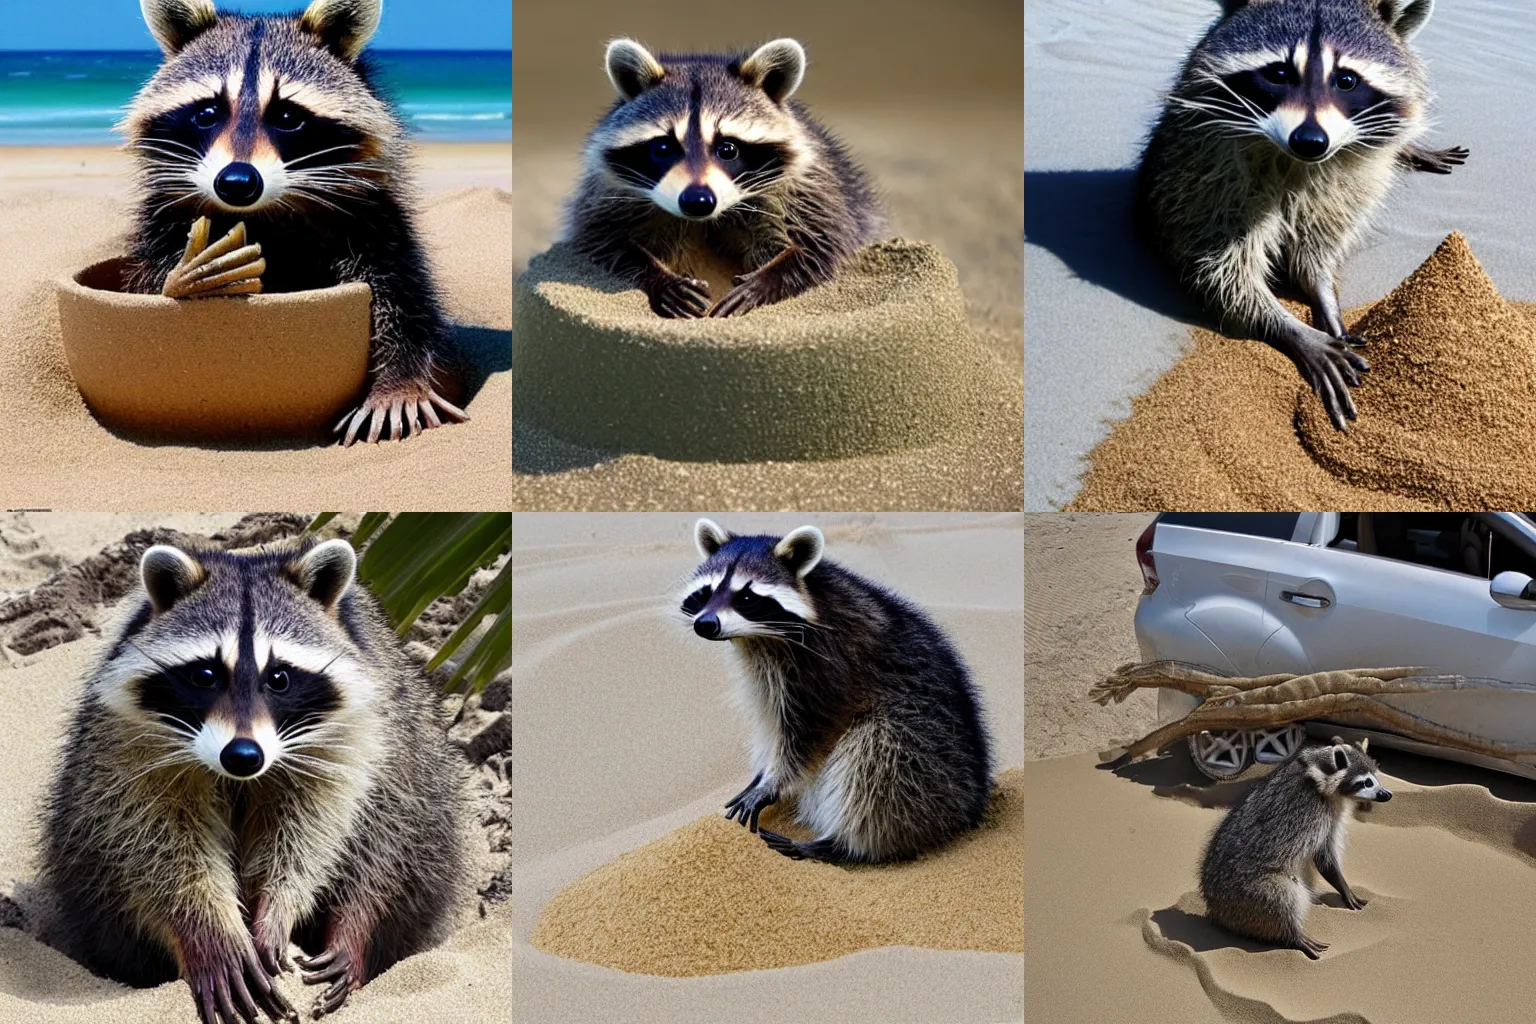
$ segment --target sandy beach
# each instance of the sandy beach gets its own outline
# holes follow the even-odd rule
[[[719,1021],[723,1012],[741,1022],[999,1022],[1021,1020],[1022,953],[981,950],[1013,947],[1006,923],[1019,913],[1018,851],[1006,800],[998,824],[911,866],[855,869],[757,859],[763,845],[739,828],[720,830],[720,807],[744,782],[747,732],[725,700],[728,665],[720,645],[701,644],[670,615],[670,593],[695,563],[691,513],[552,515],[518,513],[514,522],[514,795],[513,894],[514,1020],[531,1024],[594,1020],[651,1024]],[[1024,750],[1021,633],[1020,515],[740,515],[712,514],[728,530],[781,532],[813,520],[826,533],[827,555],[915,599],[948,631],[973,671],[989,719],[998,771],[1020,766]],[[543,951],[531,940],[546,915],[577,928],[554,941],[588,950],[595,938],[625,970]],[[987,926],[956,930],[953,908],[992,883],[1005,886],[982,913]],[[864,941],[885,933],[879,900],[897,898],[906,912],[890,916],[907,941]],[[759,965],[794,964],[742,971],[743,953]],[[938,895],[965,876],[953,902]]]
[[[1216,13],[1215,5],[1119,0],[1107,6],[1087,0],[1028,0],[1026,7],[1026,187],[1032,203],[1026,227],[1027,433],[1026,509],[1062,507],[1077,493],[1088,454],[1131,409],[1130,403],[1195,347],[1189,327],[1196,314],[1169,287],[1166,277],[1131,241],[1129,223],[1132,171],[1142,140],[1180,61]],[[1536,224],[1530,205],[1517,202],[1526,136],[1509,125],[1524,123],[1517,87],[1533,73],[1520,41],[1536,27],[1536,9],[1490,0],[1441,5],[1413,42],[1426,61],[1433,90],[1431,145],[1465,145],[1472,151],[1468,164],[1449,176],[1409,175],[1389,199],[1361,249],[1343,268],[1340,285],[1345,308],[1376,301],[1403,281],[1451,231],[1463,231],[1488,273],[1511,301],[1530,301],[1536,260],[1526,242]],[[1262,367],[1272,352],[1253,342],[1253,360]]]
[[[132,531],[166,528],[247,544],[292,531],[303,519],[244,519],[238,514],[66,514],[0,513],[0,684],[6,696],[0,703],[0,1019],[26,1024],[188,1024],[197,1018],[189,988],[180,981],[148,989],[132,989],[98,977],[32,936],[34,856],[39,802],[83,677],[97,651],[96,629],[109,610],[98,601],[103,594],[115,597],[132,579],[145,539],[128,536]],[[428,1019],[468,1024],[510,1020],[510,901],[484,896],[471,898],[460,914],[460,925],[441,946],[400,962],[351,997],[336,1020],[392,1024]],[[479,823],[469,851],[476,885],[490,895],[510,887],[503,851],[506,783],[493,770],[504,755],[494,754],[476,770],[471,810]],[[291,974],[278,981],[294,1006],[307,1007],[313,995]],[[62,636],[37,649],[38,625],[51,622],[55,628],[73,627]],[[429,646],[447,634],[439,627],[411,635]],[[482,725],[489,711],[470,715]]]
[[[1021,499],[1023,342],[1020,292],[1022,219],[1019,8],[974,0],[941,8],[915,3],[828,11],[824,5],[798,0],[769,10],[733,9],[729,20],[678,21],[672,8],[658,2],[585,5],[578,20],[553,7],[515,10],[517,38],[526,41],[513,70],[517,127],[514,268],[519,273],[556,238],[562,200],[577,177],[583,138],[613,97],[601,69],[602,43],[615,35],[632,35],[662,51],[687,52],[739,48],[789,34],[805,44],[811,62],[799,98],[842,137],[885,195],[896,235],[930,242],[957,267],[971,333],[991,361],[991,387],[971,438],[880,455],[818,461],[692,462],[574,445],[521,418],[515,420],[515,509],[677,508],[684,507],[867,509],[1018,509]]]
[[[1026,757],[1026,1018],[1067,1024],[1127,1020],[1174,1024],[1285,1024],[1424,1024],[1452,1020],[1523,1022],[1536,991],[1521,951],[1536,897],[1532,895],[1536,785],[1498,773],[1372,747],[1395,798],[1362,815],[1349,833],[1344,874],[1369,904],[1357,913],[1332,904],[1312,908],[1307,929],[1331,947],[1318,962],[1235,937],[1207,923],[1197,889],[1197,870],[1205,839],[1250,780],[1214,785],[1195,770],[1181,750],[1112,771],[1097,752],[1144,733],[1155,724],[1155,696],[1148,692],[1110,710],[1089,702],[1085,693],[1116,661],[1137,660],[1132,617],[1141,582],[1131,547],[1148,516],[1062,514],[1029,518],[1026,540],[1029,723]]]
[[[105,429],[91,416],[70,379],[60,342],[53,280],[121,251],[131,212],[131,163],[123,153],[107,147],[0,148],[0,236],[10,240],[0,278],[0,397],[13,426],[0,461],[0,490],[7,505],[106,509],[203,508],[270,504],[276,495],[286,502],[336,505],[471,509],[505,508],[510,460],[510,271],[505,258],[511,235],[511,146],[503,144],[431,144],[416,149],[417,184],[422,196],[419,226],[473,368],[470,423],[397,443],[341,449],[334,446],[234,447],[143,443]]]

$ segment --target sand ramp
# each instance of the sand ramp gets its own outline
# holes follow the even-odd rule
[[[846,867],[790,860],[770,850],[761,840],[719,814],[704,817],[597,870],[560,891],[548,903],[530,941],[546,952],[639,973],[687,976],[776,968],[827,960],[863,949],[894,945],[1001,952],[1023,952],[1023,772],[1015,768],[1000,776],[988,817],[978,830],[915,862],[893,865]],[[764,817],[763,826],[793,831]]]
[[[1133,403],[1133,414],[1094,450],[1084,487],[1071,506],[1083,509],[1348,507],[1363,502],[1382,509],[1517,507],[1536,496],[1536,476],[1530,472],[1530,439],[1536,435],[1536,309],[1503,299],[1460,234],[1451,234],[1414,273],[1376,305],[1350,314],[1351,330],[1366,336],[1371,370],[1354,394],[1360,417],[1346,434],[1335,430],[1289,360],[1269,347],[1196,329],[1194,350]]]

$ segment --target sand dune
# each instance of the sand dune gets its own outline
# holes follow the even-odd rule
[[[716,1022],[727,1005],[731,1019],[742,1021],[866,1022],[1005,1021],[1020,1017],[1021,955],[887,946],[802,965],[677,979],[623,971],[546,953],[529,942],[539,919],[561,888],[655,840],[674,844],[715,834],[699,820],[715,814],[744,781],[746,733],[725,700],[728,666],[719,645],[702,645],[669,615],[668,596],[696,561],[690,538],[694,515],[656,514],[517,515],[514,524],[514,733],[515,768],[514,895],[515,1020],[534,1024],[590,1019],[644,1022]],[[1021,763],[1023,695],[1020,679],[1019,515],[717,515],[712,516],[728,529],[785,531],[812,519],[826,531],[829,556],[901,590],[929,610],[952,634],[975,674],[990,718],[1000,770]],[[730,913],[772,929],[764,907],[745,900]]]
[[[239,505],[299,504],[474,509],[505,508],[510,459],[510,270],[505,257],[511,234],[509,146],[441,146],[421,149],[422,183],[430,190],[423,199],[420,226],[446,292],[447,307],[476,366],[470,424],[429,433],[406,443],[359,447],[224,448],[140,443],[106,430],[91,417],[69,377],[62,350],[52,280],[120,251],[128,222],[131,180],[122,154],[106,149],[0,151],[0,237],[20,241],[8,248],[0,280],[0,399],[11,426],[0,460],[0,493],[11,506],[211,509]]]

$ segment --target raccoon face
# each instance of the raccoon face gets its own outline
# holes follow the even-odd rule
[[[659,208],[676,217],[694,221],[710,221],[767,190],[797,169],[806,151],[799,123],[783,106],[804,77],[805,51],[791,38],[768,43],[746,58],[655,56],[634,40],[618,39],[608,45],[606,60],[608,76],[622,98],[594,132],[587,156],[612,183],[628,191],[644,194]]]
[[[1313,748],[1306,752],[1308,776],[1325,796],[1367,801],[1385,802],[1391,799],[1392,793],[1379,780],[1377,763],[1367,754],[1368,740],[1361,740],[1358,745],[1347,744],[1335,736],[1332,746]]]
[[[210,0],[142,0],[146,20],[167,55],[161,68],[135,99],[121,127],[143,162],[142,182],[151,198],[169,207],[184,203],[200,212],[264,213],[327,205],[335,192],[359,194],[378,186],[370,161],[398,131],[389,112],[371,91],[355,61],[378,23],[381,0],[315,0],[298,19],[256,18],[217,14]]]
[[[1322,163],[1343,151],[1379,149],[1411,131],[1418,121],[1422,87],[1416,61],[1404,43],[1429,17],[1430,0],[1388,0],[1378,5],[1281,3],[1229,4],[1234,10],[1215,28],[1189,71],[1198,87],[1194,94],[1173,99],[1195,120],[1231,138],[1262,137],[1291,158],[1306,163]]]
[[[345,746],[346,737],[335,724],[343,714],[371,703],[374,686],[335,616],[352,588],[355,558],[349,543],[337,539],[301,552],[190,552],[162,544],[148,549],[140,562],[144,601],[107,657],[93,684],[97,697],[132,730],[133,741],[160,753],[156,764],[197,763],[218,776],[249,781],[281,766],[315,777],[342,770],[325,748]]]
[[[820,561],[825,542],[819,530],[812,526],[802,527],[781,538],[766,536],[734,536],[708,519],[700,519],[695,528],[695,540],[703,561],[695,571],[680,604],[681,613],[690,621],[696,634],[711,641],[760,636],[788,637],[813,625],[817,615],[803,581]]]

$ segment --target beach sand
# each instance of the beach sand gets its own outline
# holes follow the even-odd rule
[[[728,18],[677,19],[674,8],[655,0],[607,2],[583,5],[579,19],[557,6],[524,5],[514,11],[516,34],[525,44],[513,69],[517,126],[514,266],[518,273],[556,237],[562,200],[577,178],[584,134],[613,98],[601,68],[602,44],[616,35],[632,35],[662,51],[686,52],[746,46],[790,34],[806,45],[811,63],[798,97],[840,135],[886,195],[895,235],[931,243],[957,266],[972,333],[994,364],[986,404],[973,414],[975,429],[967,439],[879,455],[821,461],[684,461],[575,445],[519,417],[515,421],[514,509],[678,508],[683,507],[866,509],[1018,509],[1022,500],[1022,217],[1019,7],[977,0],[939,7],[918,3],[828,6],[800,0],[762,10],[733,8]]]
[[[653,513],[554,515],[516,514],[514,525],[514,807],[514,1018],[522,1024],[593,1020],[677,1024],[717,1022],[726,1006],[731,1020],[745,1022],[1001,1022],[1021,1019],[1022,954],[887,945],[796,966],[687,977],[634,973],[546,953],[529,942],[540,917],[559,891],[626,854],[640,879],[670,855],[694,866],[718,838],[717,862],[736,865],[758,853],[739,828],[727,838],[710,820],[745,781],[747,732],[725,700],[730,667],[720,645],[701,644],[670,612],[670,595],[697,560],[690,537],[695,515]],[[927,609],[948,630],[973,671],[988,713],[999,771],[1019,765],[1023,755],[1020,515],[713,515],[727,530],[784,532],[811,519],[827,533],[827,555],[901,591]],[[771,905],[745,900],[728,908],[731,921],[695,921],[681,945],[709,948],[711,937],[743,936],[742,922],[761,921]],[[666,885],[651,887],[658,929],[687,909],[665,899]],[[751,887],[751,880],[727,874],[698,884]],[[791,864],[812,878],[843,869]],[[942,869],[943,855],[912,868]]]
[[[1232,936],[1206,923],[1197,892],[1197,869],[1205,839],[1248,782],[1213,785],[1193,768],[1180,747],[1160,758],[1113,770],[1096,753],[1144,733],[1155,724],[1155,697],[1138,695],[1141,705],[1103,709],[1085,699],[1088,690],[1116,660],[1137,660],[1130,615],[1141,586],[1132,546],[1146,515],[1030,517],[1026,545],[1030,739],[1026,757],[1026,1019],[1068,1024],[1131,1020],[1160,1024],[1286,1024],[1430,1024],[1448,1020],[1526,1021],[1536,988],[1522,950],[1536,902],[1536,784],[1499,773],[1373,748],[1395,798],[1361,815],[1351,830],[1343,864],[1346,876],[1368,905],[1358,913],[1327,905],[1311,908],[1307,932],[1332,946],[1319,962]],[[1051,715],[1049,731],[1033,729],[1036,714]]]
[[[1088,454],[1131,409],[1131,402],[1188,353],[1197,360],[1210,339],[1200,331],[1192,343],[1189,323],[1203,321],[1130,237],[1131,171],[1160,100],[1188,49],[1217,14],[1216,4],[1171,0],[1029,0],[1026,15],[1026,191],[1031,199],[1026,231],[1026,509],[1064,507],[1079,490]],[[1449,232],[1462,231],[1493,280],[1514,300],[1535,300],[1536,252],[1526,242],[1536,230],[1536,207],[1519,201],[1528,146],[1522,97],[1534,71],[1522,42],[1536,30],[1536,7],[1487,0],[1438,6],[1413,43],[1425,58],[1434,92],[1430,146],[1465,145],[1472,151],[1468,164],[1449,176],[1408,174],[1380,212],[1362,247],[1341,269],[1341,299],[1347,308],[1376,301],[1404,280]],[[1226,342],[1233,352],[1222,362],[1247,378],[1294,367],[1260,342]],[[1232,431],[1258,428],[1246,421],[1269,415],[1266,394],[1258,391],[1252,416],[1244,402],[1233,408]],[[1179,503],[1141,508],[1193,507]]]
[[[119,543],[127,531],[166,527],[203,534],[233,529],[247,540],[267,533],[292,531],[295,520],[240,521],[240,515],[6,513],[0,516],[0,684],[6,696],[0,703],[0,1020],[22,1024],[188,1024],[197,1018],[189,988],[180,981],[148,989],[132,989],[98,977],[36,939],[26,930],[33,922],[15,917],[28,906],[37,836],[35,816],[83,676],[97,652],[97,639],[90,635],[21,656],[9,645],[17,640],[12,613],[18,601],[43,594],[32,616],[95,625],[107,611],[67,585],[49,593],[52,574],[91,562],[95,580],[111,589],[122,584],[120,567],[133,564]],[[466,907],[462,925],[439,947],[404,960],[354,994],[335,1019],[384,1024],[405,1024],[428,1019],[463,1024],[493,1024],[510,1020],[510,901],[499,900]],[[494,850],[504,839],[505,806],[497,807],[490,767],[477,771],[475,812],[483,823],[480,842],[470,850],[478,885],[491,873],[505,871],[505,855]],[[306,1010],[314,994],[290,974],[278,981],[293,1005]]]
[[[273,503],[413,508],[504,509],[510,465],[510,270],[505,259],[512,232],[510,145],[436,144],[417,147],[417,182],[423,195],[419,223],[451,315],[476,369],[469,424],[433,431],[407,442],[343,448],[302,444],[261,448],[143,443],[105,429],[89,413],[70,379],[60,343],[53,280],[122,250],[131,212],[131,166],[125,154],[106,147],[0,148],[0,236],[12,241],[0,261],[0,397],[10,428],[0,459],[0,493],[11,506],[131,509],[209,509]]]

